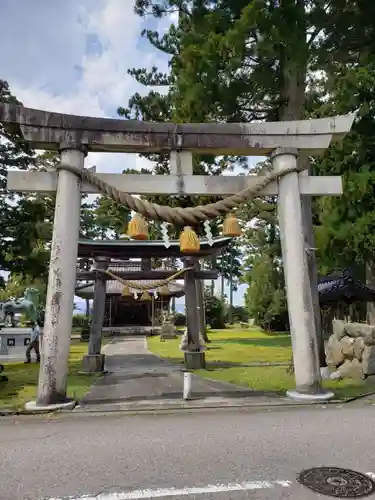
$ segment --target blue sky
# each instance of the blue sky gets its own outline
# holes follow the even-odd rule
[[[0,0],[0,31],[2,39],[2,48],[0,52],[0,78],[8,81],[14,94],[27,106],[52,111],[93,116],[115,117],[117,106],[126,106],[129,98],[136,92],[146,94],[149,90],[137,84],[127,73],[128,68],[157,66],[160,70],[167,70],[169,60],[139,36],[144,27],[165,30],[173,19],[157,21],[148,18],[147,23],[133,13],[133,0],[36,0]],[[141,168],[150,163],[134,155],[102,154],[90,153],[87,159],[88,164],[96,165],[99,172],[120,172],[125,168]],[[241,303],[244,291],[242,286],[235,294],[235,303]]]

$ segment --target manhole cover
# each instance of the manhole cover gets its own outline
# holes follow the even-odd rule
[[[305,486],[314,491],[321,494],[334,497],[347,498],[355,498],[368,496],[375,491],[375,483],[367,475],[351,470],[333,467],[318,467],[304,470],[298,475],[298,481]]]

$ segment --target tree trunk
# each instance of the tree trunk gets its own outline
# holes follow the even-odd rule
[[[284,105],[280,108],[279,121],[298,120],[304,119],[305,113],[305,94],[307,66],[309,56],[306,32],[306,13],[304,0],[297,0],[295,5],[296,11],[295,24],[289,27],[290,31],[289,42],[284,48],[284,52],[281,57],[282,85],[281,98]],[[319,356],[319,363],[322,368],[326,365],[323,333],[321,328],[319,298],[317,288],[317,268],[314,250],[310,250],[307,255],[308,271],[310,280],[316,336],[315,340]],[[314,240],[312,218],[312,210],[311,197],[301,197],[306,247],[310,249],[314,248]],[[280,7],[290,8],[289,0],[280,1]],[[299,163],[310,162],[308,157],[300,154]],[[310,172],[306,170],[304,176]]]

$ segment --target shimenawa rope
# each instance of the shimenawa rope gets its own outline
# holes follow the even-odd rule
[[[149,284],[141,284],[137,282],[125,280],[119,276],[112,272],[107,270],[97,270],[106,274],[124,285],[134,289],[140,290],[144,290],[155,289],[164,286],[170,282],[176,279],[187,271],[193,269],[192,267],[188,267],[178,271],[174,274],[166,279],[158,281],[152,281],[152,286]]]
[[[203,221],[225,215],[229,213],[235,208],[257,196],[267,186],[274,181],[287,174],[299,170],[296,166],[285,169],[279,172],[273,171],[266,173],[262,179],[258,181],[256,185],[247,188],[235,194],[211,204],[185,208],[164,206],[133,197],[131,194],[121,191],[101,179],[96,175],[88,170],[79,168],[71,165],[59,164],[56,170],[66,170],[76,174],[83,180],[96,187],[101,193],[106,195],[113,200],[126,206],[130,209],[142,215],[147,219],[170,222],[171,224],[188,225],[195,225]]]

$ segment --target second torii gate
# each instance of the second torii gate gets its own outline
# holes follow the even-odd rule
[[[99,174],[95,176],[120,191],[131,194],[202,195],[228,196],[239,192],[247,187],[256,186],[263,180],[258,176],[206,176],[192,175],[192,153],[217,155],[228,154],[250,156],[271,155],[275,182],[264,179],[262,195],[278,195],[279,219],[295,371],[296,389],[287,393],[290,397],[300,400],[325,400],[333,397],[333,393],[322,390],[315,340],[316,336],[307,268],[300,195],[340,195],[342,191],[341,177],[311,177],[298,173],[297,158],[300,150],[310,155],[320,154],[329,147],[332,140],[341,140],[349,131],[354,119],[353,115],[304,121],[250,124],[187,124],[155,123],[86,117],[47,112],[4,103],[0,107],[0,121],[6,126],[19,127],[24,138],[33,148],[60,151],[61,164],[58,172],[30,172],[12,171],[8,173],[8,189],[20,192],[57,192],[42,352],[37,401],[27,407],[35,409],[58,407],[66,404],[67,373],[74,294],[81,197],[81,192],[92,193],[100,192],[91,183],[81,182],[85,156],[89,151],[143,153],[147,152],[170,151],[171,175],[119,174]]]

